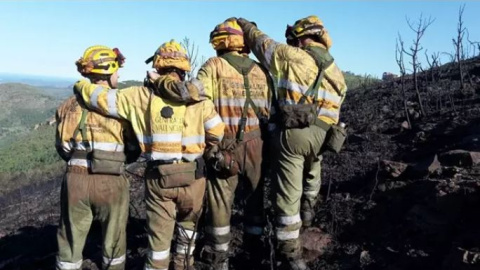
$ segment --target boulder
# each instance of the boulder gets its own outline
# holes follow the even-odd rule
[[[404,163],[386,160],[383,160],[381,163],[382,167],[382,170],[388,175],[393,178],[397,178],[401,176],[407,169],[409,165]]]
[[[442,165],[446,166],[450,166],[469,167],[474,166],[480,164],[480,152],[475,152],[463,150],[452,150],[447,152],[446,152],[439,155],[439,160]]]
[[[409,169],[410,174],[415,177],[421,177],[426,176],[438,171],[440,168],[441,170],[441,164],[438,159],[436,155],[432,156],[424,159],[417,163],[410,166]]]
[[[300,237],[302,242],[303,250],[303,256],[307,262],[313,261],[325,253],[326,250],[329,246],[332,241],[332,237],[327,233],[323,232],[320,228],[311,227],[303,231]]]

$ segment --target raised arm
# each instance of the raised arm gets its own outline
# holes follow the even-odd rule
[[[161,97],[171,101],[182,103],[188,103],[201,101],[207,99],[211,99],[211,96],[206,95],[202,82],[195,78],[188,81],[181,81],[174,76],[168,75],[160,75],[156,76],[149,72],[149,76],[154,76],[153,86],[155,94]]]
[[[130,87],[122,90],[112,89],[99,85],[93,84],[85,80],[81,80],[74,84],[74,92],[80,95],[87,106],[104,115],[127,120],[131,120],[132,118],[133,109],[136,108],[146,107],[148,100],[148,89],[141,87]]]

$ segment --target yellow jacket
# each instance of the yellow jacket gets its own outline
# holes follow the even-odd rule
[[[146,157],[152,160],[179,160],[184,159],[191,162],[202,155],[207,144],[212,145],[217,144],[223,137],[224,124],[216,112],[211,101],[204,101],[187,106],[183,104],[169,101],[154,95],[150,89],[145,87],[131,87],[120,90],[115,89],[111,90],[92,84],[87,81],[83,80],[77,82],[74,87],[75,91],[81,94],[86,104],[106,115],[124,119],[130,122],[139,142],[140,146]]]
[[[314,82],[318,72],[318,68],[312,56],[304,50],[284,44],[275,41],[259,30],[252,23],[247,23],[243,26],[245,41],[264,67],[268,69],[272,76],[277,89],[278,99],[280,104],[296,104],[302,96]],[[342,72],[334,62],[330,66],[326,67],[324,77],[321,83],[317,101],[319,105],[318,118],[330,124],[338,124],[340,108],[346,94],[347,88]],[[325,48],[321,43],[314,43],[310,46],[317,46]]]
[[[72,166],[90,167],[90,162],[85,158],[72,157],[73,150],[82,151],[86,151],[88,146],[84,144],[80,131],[75,139],[73,136],[75,131],[79,125],[84,107],[78,103],[76,97],[72,96],[60,105],[56,112],[57,125],[56,138],[56,148],[59,154]],[[127,123],[112,118],[106,117],[92,111],[88,111],[85,122],[87,139],[92,150],[101,150],[115,152],[124,152],[124,132],[128,127]],[[75,142],[73,145],[69,140],[73,138]]]
[[[212,100],[218,113],[226,125],[225,130],[225,134],[229,136],[233,136],[237,133],[245,102],[246,96],[243,74],[241,74],[222,57],[212,57],[202,66],[198,73],[197,78],[188,82],[177,83],[172,76],[162,76],[154,82],[157,89],[170,97],[175,97],[186,102],[200,100],[204,97]],[[259,116],[268,119],[270,111],[271,101],[271,92],[269,88],[268,75],[261,69],[259,65],[255,65],[248,74],[251,97],[257,108],[258,108]],[[259,120],[253,108],[249,106],[247,114],[247,119],[245,133],[259,129]],[[232,52],[233,55],[242,56],[237,52]]]

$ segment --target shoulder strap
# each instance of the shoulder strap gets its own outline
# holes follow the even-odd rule
[[[72,142],[74,142],[74,147],[76,148],[77,145],[75,140],[79,133],[80,132],[81,132],[82,140],[82,142],[86,148],[86,151],[89,152],[91,151],[91,147],[87,137],[87,130],[85,122],[86,122],[86,118],[88,114],[88,110],[84,108],[82,111],[81,119],[79,123],[79,124],[75,130],[72,138]]]
[[[318,68],[318,72],[314,82],[308,89],[298,102],[298,104],[304,104],[307,98],[308,97],[312,97],[314,101],[318,99],[318,91],[320,87],[322,80],[324,76],[325,69],[333,63],[334,59],[326,49],[319,47],[314,47],[310,46],[305,49],[306,52],[310,54],[315,61]]]
[[[242,115],[239,128],[237,135],[237,140],[242,142],[245,129],[248,114],[248,110],[249,106],[251,106],[258,118],[259,115],[259,110],[257,106],[256,106],[251,98],[250,91],[250,86],[249,82],[248,75],[253,68],[257,64],[251,58],[234,55],[230,53],[221,55],[223,56],[219,56],[224,59],[241,74],[243,75],[244,85],[246,97],[244,105],[242,112]]]

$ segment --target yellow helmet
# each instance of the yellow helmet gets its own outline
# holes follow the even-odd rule
[[[327,49],[331,47],[332,41],[327,30],[324,26],[323,22],[322,22],[317,16],[313,15],[296,21],[292,28],[293,35],[297,38],[308,35],[312,35],[320,37],[320,42],[327,47]]]
[[[191,66],[190,61],[185,48],[173,39],[170,41],[162,44],[156,51],[153,56],[146,60],[145,63],[153,62],[152,67],[156,69],[160,69],[165,68],[174,67],[187,72],[191,71]]]
[[[215,50],[232,50],[241,51],[244,47],[244,42],[243,31],[241,27],[240,27],[235,19],[230,19],[216,26],[214,30],[210,34],[210,42]]]
[[[89,74],[110,75],[114,73],[119,69],[120,65],[118,61],[117,54],[113,50],[105,46],[98,45],[87,48],[83,55],[80,59],[76,61],[77,70],[84,76]]]

